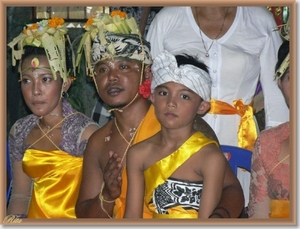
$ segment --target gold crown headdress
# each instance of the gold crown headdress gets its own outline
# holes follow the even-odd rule
[[[111,12],[111,14],[101,13],[96,16],[89,18],[84,26],[86,31],[81,39],[77,52],[76,63],[76,67],[78,67],[80,63],[82,52],[84,51],[86,62],[86,74],[92,77],[94,76],[93,65],[97,62],[101,60],[117,57],[124,57],[137,60],[142,62],[145,64],[151,64],[152,60],[150,52],[150,43],[145,40],[141,35],[139,28],[134,17],[128,18],[126,12],[116,10]]]
[[[279,67],[276,71],[275,74],[275,79],[277,80],[281,78],[285,73],[288,68],[289,68],[290,64],[290,52],[289,52]],[[290,39],[290,27],[289,16],[286,23],[278,26],[281,37],[285,40],[289,41]]]
[[[29,24],[25,26],[23,31],[8,44],[9,47],[12,48],[12,65],[15,66],[16,64],[16,60],[21,60],[22,56],[24,53],[24,46],[31,46],[44,48],[53,76],[56,81],[57,78],[55,73],[59,72],[62,79],[66,83],[68,74],[66,66],[66,57],[65,36],[68,31],[64,23],[64,19],[56,17],[44,20],[43,20],[33,24]],[[17,43],[18,49],[14,49],[14,48]],[[19,73],[20,71],[20,64],[19,66]]]

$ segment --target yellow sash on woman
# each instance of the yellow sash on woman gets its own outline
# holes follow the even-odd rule
[[[270,203],[270,210],[269,217],[272,218],[289,218],[290,216],[290,201],[288,200],[278,200],[272,199]]]
[[[151,105],[145,117],[143,122],[137,132],[134,139],[133,144],[135,144],[144,140],[152,136],[162,129],[160,124],[156,118],[153,105]],[[116,199],[114,209],[114,218],[123,218],[125,212],[126,200],[127,184],[127,180],[126,167],[124,167],[122,174],[122,182],[121,193],[120,197]],[[143,218],[152,218],[152,214],[144,204]]]
[[[144,171],[145,181],[145,203],[148,204],[152,198],[153,193],[156,187],[162,184],[173,174],[175,170],[179,167],[188,159],[197,152],[203,147],[208,144],[213,143],[217,144],[217,142],[208,138],[203,134],[199,132],[195,132],[191,137],[174,152],[168,156],[157,162],[150,167]],[[179,207],[170,209],[168,216],[158,216],[154,215],[154,217],[165,218],[178,218],[179,214],[184,214],[184,216],[180,216],[179,218],[197,218],[198,216],[195,211],[196,210],[188,211],[181,207],[177,208]],[[153,211],[155,211],[155,206],[148,206]]]
[[[33,149],[26,149],[23,159],[23,169],[26,174],[33,179],[34,183],[31,200],[28,213],[28,218],[76,218],[75,211],[75,206],[78,195],[80,182],[82,175],[82,157],[75,157],[61,150],[45,151]]]
[[[209,112],[211,114],[229,115],[236,114],[240,116],[241,116],[241,118],[238,131],[238,146],[242,148],[245,148],[252,151],[254,148],[254,144],[257,137],[257,132],[256,125],[254,119],[254,113],[252,105],[245,105],[241,99],[240,100],[236,100],[233,102],[234,106],[231,105],[225,102],[218,100],[211,99],[211,108]]]

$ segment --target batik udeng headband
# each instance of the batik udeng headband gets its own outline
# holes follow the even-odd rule
[[[99,61],[107,59],[113,59],[117,57],[123,57],[139,61],[144,63],[148,65],[152,63],[150,51],[150,43],[138,35],[134,34],[119,34],[108,32],[105,33],[106,45],[100,42],[98,35],[94,40],[91,51],[92,65],[93,67]]]
[[[211,97],[211,79],[208,73],[203,70],[196,67],[192,65],[184,65],[178,66],[175,56],[171,54],[167,51],[164,51],[158,55],[154,60],[153,58],[153,63],[151,68],[153,76],[151,84],[151,91],[154,92],[154,89],[158,86],[168,82],[175,82],[183,85],[190,89],[199,95],[202,99],[206,101],[210,101]]]
[[[128,18],[126,13],[121,11],[114,11],[110,14],[102,13],[89,19],[84,26],[86,30],[81,39],[77,53],[76,62],[76,66],[78,67],[81,59],[82,51],[84,51],[86,63],[86,74],[92,77],[94,76],[94,71],[93,69],[96,63],[102,60],[113,59],[119,57],[123,57],[136,60],[148,65],[152,63],[152,60],[150,52],[150,43],[143,38],[140,32],[134,17]]]

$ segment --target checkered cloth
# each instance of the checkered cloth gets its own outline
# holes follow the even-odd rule
[[[101,127],[107,123],[110,120],[115,117],[114,116],[113,113],[109,113],[108,110],[110,109],[108,105],[104,103],[100,98],[95,105],[92,111],[92,116],[91,118],[101,126],[99,127]]]

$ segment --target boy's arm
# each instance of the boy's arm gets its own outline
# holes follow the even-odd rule
[[[135,151],[134,146],[128,151],[126,161],[127,159],[126,165],[127,163],[126,169],[128,180],[126,200],[126,206],[124,218],[142,218],[143,216],[143,203],[145,190],[143,189],[145,188],[144,181],[144,175],[143,171],[140,166],[142,161],[142,154],[139,150]]]
[[[200,149],[201,159],[199,163],[200,167],[200,171],[203,177],[203,188],[201,198],[201,203],[199,207],[199,213],[198,217],[201,218],[209,218],[209,217],[218,204],[221,198],[223,186],[224,177],[227,161],[222,152],[216,144],[210,144]]]
[[[226,167],[223,189],[221,199],[218,205],[213,212],[210,218],[238,218],[241,214],[244,208],[244,197],[242,188],[236,176],[233,172],[229,164],[227,162]],[[194,127],[196,130],[201,132],[211,139],[215,140],[219,143],[217,136],[213,130],[206,121],[202,119],[201,115],[197,115],[194,123]]]

